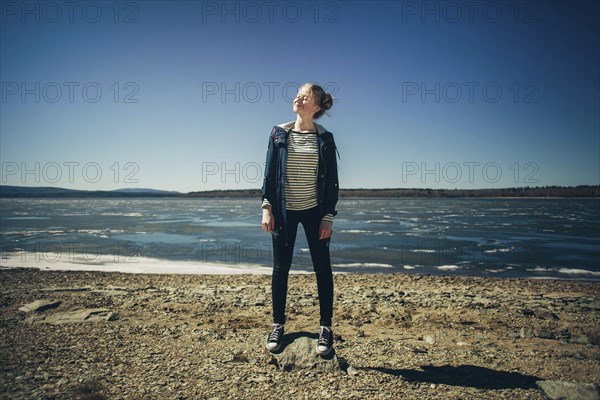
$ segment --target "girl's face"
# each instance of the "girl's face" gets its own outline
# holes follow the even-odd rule
[[[298,93],[293,102],[293,111],[297,113],[303,117],[308,117],[312,118],[315,112],[316,112],[321,108],[315,104],[314,93],[310,92],[308,88],[301,88]]]

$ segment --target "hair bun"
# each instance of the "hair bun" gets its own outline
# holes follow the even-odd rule
[[[327,110],[331,108],[333,104],[333,101],[334,97],[329,93],[325,93],[324,97],[323,95],[323,99],[322,106]]]

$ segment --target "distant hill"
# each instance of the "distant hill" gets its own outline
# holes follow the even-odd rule
[[[31,195],[41,196],[70,195],[74,195],[82,191],[76,190],[53,187],[24,187],[16,186],[0,185],[0,197],[27,197]]]
[[[178,195],[183,193],[176,191],[170,191],[160,190],[148,188],[126,188],[122,189],[117,189],[110,192],[129,193],[142,193],[163,194],[171,194]]]
[[[54,187],[28,187],[18,186],[0,185],[0,197],[124,197],[169,196],[180,196],[181,192],[150,189],[142,189],[132,188],[120,189],[109,191],[101,191],[77,190]]]

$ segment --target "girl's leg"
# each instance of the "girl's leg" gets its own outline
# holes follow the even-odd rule
[[[330,238],[319,240],[319,227],[321,222],[318,211],[318,207],[316,207],[305,211],[302,223],[305,231],[313,265],[316,275],[318,292],[320,307],[320,325],[325,326],[331,326],[333,313],[333,291],[334,291],[332,270],[329,250]]]
[[[272,276],[272,292],[273,314],[273,323],[285,324],[285,313],[289,271],[291,266],[294,246],[298,223],[297,217],[295,211],[288,211],[286,216],[287,218],[287,228],[286,230],[288,239],[287,244],[283,235],[279,235],[277,239],[272,235],[273,248],[274,266]]]

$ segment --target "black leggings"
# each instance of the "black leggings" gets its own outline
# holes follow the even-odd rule
[[[320,305],[320,325],[331,326],[333,310],[333,278],[329,250],[330,238],[319,240],[319,228],[321,220],[317,206],[310,209],[297,211],[288,209],[286,213],[287,221],[286,233],[288,238],[287,245],[283,235],[278,235],[278,239],[273,238],[274,267],[272,277],[273,322],[281,324],[285,323],[285,313],[288,284],[288,276],[291,265],[298,224],[302,223],[306,235],[314,270],[316,274],[319,301]]]

